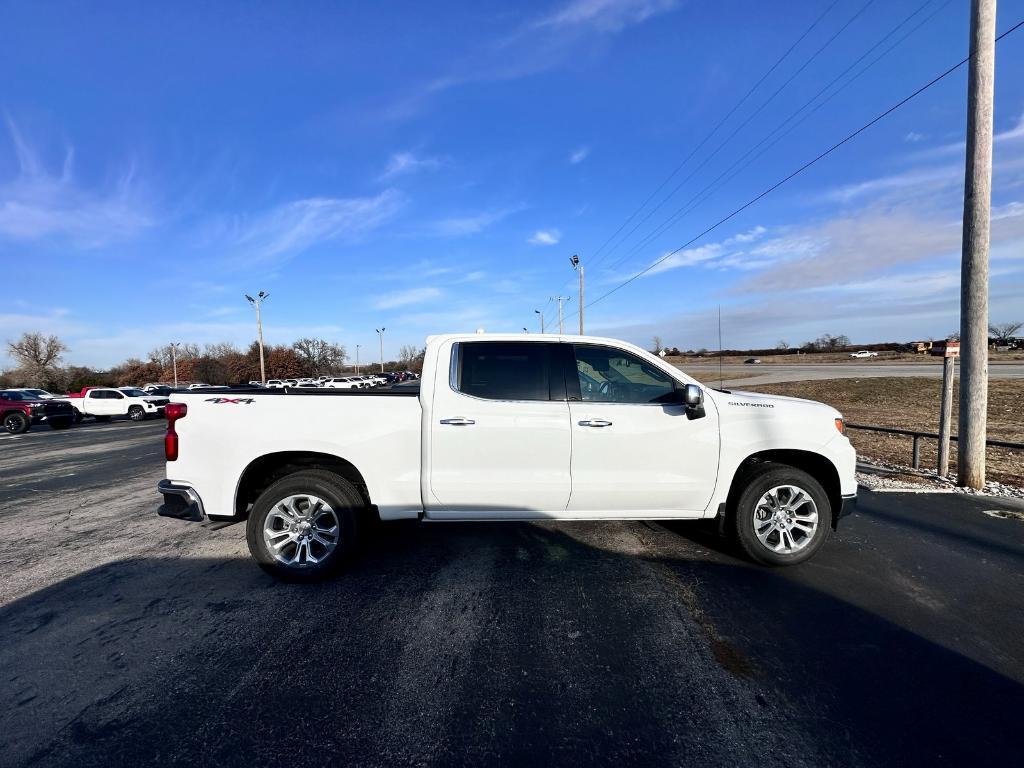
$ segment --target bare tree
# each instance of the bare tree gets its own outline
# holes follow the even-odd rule
[[[789,349],[789,344],[785,340],[781,340],[777,342],[776,347],[781,350],[785,350]]]
[[[316,375],[340,372],[346,358],[346,349],[342,346],[322,339],[310,338],[302,338],[293,343],[292,347],[308,375]]]
[[[398,361],[403,367],[408,368],[421,354],[421,350],[413,345],[404,345],[399,349]]]
[[[8,341],[8,349],[11,356],[18,362],[18,366],[29,376],[36,379],[50,372],[51,368],[55,367],[59,364],[62,354],[69,349],[56,335],[46,335],[36,332],[26,332],[17,341]]]
[[[659,336],[654,336],[653,339],[654,348],[653,350],[655,354],[659,354],[663,347],[662,342],[662,338]]]
[[[998,345],[1008,345],[1024,324],[1020,322],[1008,322],[1000,324],[993,324],[989,326],[989,332],[995,339]]]

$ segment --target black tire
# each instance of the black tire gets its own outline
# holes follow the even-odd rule
[[[128,417],[133,421],[140,422],[146,420],[146,414],[144,408],[138,405],[132,405],[128,411]]]
[[[779,463],[765,462],[754,465],[736,480],[743,485],[733,507],[729,513],[729,529],[734,539],[749,558],[761,564],[775,566],[794,565],[808,560],[823,546],[831,531],[833,511],[827,495],[821,484],[805,471]],[[809,497],[817,511],[817,525],[812,535],[806,536],[799,527],[788,532],[790,543],[800,547],[792,552],[774,551],[772,545],[787,547],[787,542],[781,532],[769,533],[764,544],[755,533],[754,518],[758,511],[758,503],[767,492],[782,486],[791,486],[801,490]],[[802,515],[809,511],[805,502],[800,502],[798,507]],[[760,515],[767,521],[768,507],[763,507]],[[781,492],[783,499],[790,497],[789,491]]]
[[[20,434],[28,431],[31,424],[31,420],[27,415],[20,411],[12,411],[4,414],[2,423],[4,430],[10,434]]]
[[[51,428],[55,430],[61,430],[70,428],[73,422],[73,417],[63,417],[61,418],[51,419],[49,422]]]
[[[74,423],[78,424],[82,422],[83,418],[84,418],[82,414],[77,408],[73,408],[73,415]]]
[[[247,542],[251,554],[261,568],[276,578],[287,581],[312,581],[321,579],[335,572],[356,553],[360,530],[360,522],[367,506],[362,496],[353,484],[333,472],[322,470],[301,470],[276,481],[259,496],[250,513],[247,524]],[[305,554],[318,558],[320,562],[308,562],[298,544],[285,542],[279,554],[284,559],[298,558],[299,562],[290,564],[280,561],[265,540],[264,530],[268,525],[273,528],[281,523],[279,503],[288,497],[313,495],[327,502],[335,516],[338,529],[337,543],[328,553],[322,545],[307,542]],[[282,536],[290,535],[280,528]]]
[[[107,415],[98,415],[94,417],[95,421],[100,422],[108,422],[111,420],[111,416]]]

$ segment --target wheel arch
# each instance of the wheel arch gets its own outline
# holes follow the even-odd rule
[[[758,452],[750,455],[741,462],[734,475],[726,502],[726,513],[731,514],[742,491],[747,477],[761,464],[770,463],[786,465],[806,472],[821,484],[827,494],[832,510],[832,528],[836,527],[842,503],[842,497],[839,473],[835,465],[827,456],[811,451],[796,449],[773,449]]]
[[[313,451],[283,451],[263,455],[249,463],[241,475],[235,492],[234,505],[234,514],[239,517],[245,517],[251,505],[265,489],[282,477],[304,469],[320,469],[333,472],[351,482],[363,497],[368,507],[372,507],[370,495],[363,475],[352,463],[336,455]]]

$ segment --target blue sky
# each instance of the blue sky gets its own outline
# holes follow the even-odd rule
[[[317,334],[376,357],[376,327],[386,326],[385,354],[439,332],[537,329],[536,308],[554,325],[553,295],[567,295],[567,329],[575,329],[574,252],[588,265],[588,298],[592,301],[673,249],[966,55],[968,0],[761,3],[654,0],[550,0],[546,2],[402,3],[10,3],[0,13],[0,249],[6,288],[0,308],[0,339],[33,329],[59,334],[71,348],[67,361],[106,366],[169,341],[249,343],[255,319],[242,294],[266,290],[265,332],[271,343]],[[726,346],[797,344],[824,333],[848,334],[856,343],[944,335],[957,327],[966,70],[949,78],[755,206],[587,310],[587,331],[647,344],[655,333],[679,348],[714,347],[717,306],[721,303]],[[1000,44],[997,53],[991,302],[993,321],[1024,320],[1024,78],[1024,29]],[[819,16],[816,26],[621,234],[625,234],[675,186],[680,188],[627,239],[600,247]],[[824,104],[811,100],[805,121],[783,122],[885,37],[848,77],[895,47]],[[1024,1],[999,6],[999,32],[1024,19]],[[648,233],[692,201],[689,212],[649,238]],[[747,155],[766,135],[768,150]],[[793,128],[773,142],[777,125]]]

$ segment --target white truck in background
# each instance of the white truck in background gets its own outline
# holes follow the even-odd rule
[[[166,477],[159,485],[162,515],[190,520],[246,520],[249,551],[264,569],[283,578],[314,578],[329,572],[349,558],[366,518],[446,520],[696,520],[717,518],[751,559],[769,565],[795,564],[812,557],[856,499],[855,452],[847,438],[841,414],[829,406],[807,400],[707,388],[663,360],[631,344],[604,338],[526,334],[441,335],[428,339],[421,381],[382,389],[259,390],[174,393],[167,408]]]

